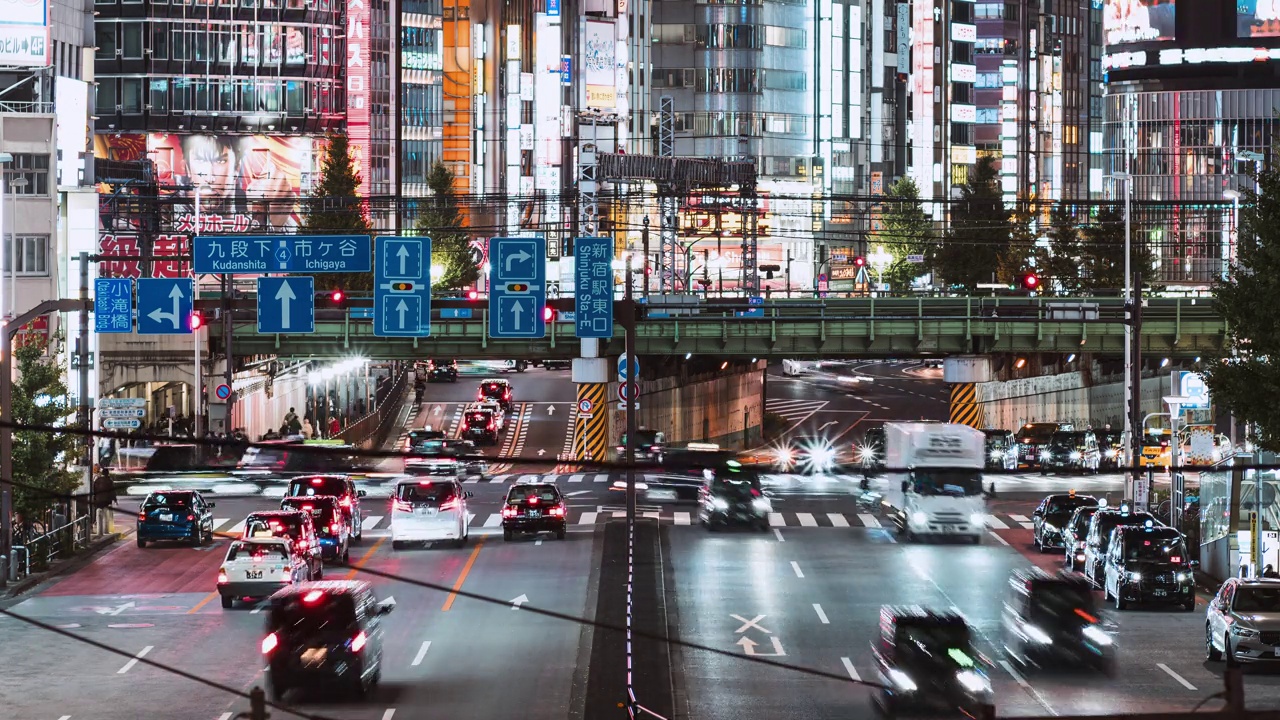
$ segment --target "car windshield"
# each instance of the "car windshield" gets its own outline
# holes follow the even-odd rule
[[[192,496],[187,493],[177,493],[175,494],[156,494],[148,497],[144,504],[143,509],[148,510],[163,508],[176,508],[185,509],[191,507],[192,503]]]
[[[1068,497],[1051,500],[1046,508],[1046,514],[1051,515],[1069,514],[1079,507],[1093,506],[1097,504],[1097,499],[1086,496],[1078,496],[1076,497]]]
[[[452,483],[440,483],[427,481],[411,484],[402,484],[397,487],[396,499],[402,501],[430,507],[437,507],[446,502],[456,499],[458,495],[456,486]]]
[[[919,470],[911,473],[914,485],[914,491],[919,494],[937,496],[943,495],[958,496],[971,496],[980,494],[982,490],[981,474],[973,470]]]
[[[412,452],[419,455],[436,456],[446,454],[447,448],[443,440],[428,440],[415,444],[412,449]]]
[[[897,647],[899,660],[906,666],[924,667],[940,665],[969,667],[975,664],[969,628],[961,621],[937,621],[904,623],[900,621],[898,626]]]
[[[292,538],[298,538],[301,534],[301,520],[298,516],[286,517],[273,517],[251,516],[246,522],[246,535],[250,537],[265,537],[282,535],[287,535]]]
[[[1105,551],[1108,547],[1111,531],[1116,527],[1123,525],[1137,526],[1144,524],[1146,520],[1156,520],[1146,512],[1121,514],[1117,513],[1103,515],[1097,518],[1100,534],[1100,548]]]
[[[881,428],[874,428],[866,431],[863,437],[863,442],[868,445],[883,446],[885,442],[885,431]]]
[[[146,467],[147,471],[174,472],[195,469],[200,467],[193,445],[157,445],[147,462]]]
[[[345,594],[330,594],[319,591],[309,591],[305,593],[290,595],[272,612],[272,628],[294,635],[327,632],[346,631],[356,623],[355,607],[351,597]]]
[[[269,560],[288,560],[288,555],[283,545],[272,543],[253,543],[238,541],[232,543],[226,557],[226,561],[234,561],[238,559]]]
[[[732,479],[728,478],[719,478],[709,485],[709,489],[713,494],[738,499],[749,499],[762,496],[758,481]]]
[[[1047,443],[1057,431],[1058,426],[1055,424],[1031,424],[1025,426],[1018,431],[1017,438],[1021,442],[1025,442],[1037,444]]]
[[[1238,613],[1259,612],[1280,612],[1280,587],[1249,586],[1241,585],[1236,590],[1232,610]]]
[[[487,383],[482,386],[483,394],[490,397],[501,397],[504,393],[506,389],[501,383]]]
[[[1033,581],[1031,589],[1029,606],[1033,620],[1079,620],[1085,622],[1095,622],[1097,614],[1094,598],[1088,586],[1080,582],[1067,582],[1052,580]]]
[[[287,494],[291,496],[342,496],[346,493],[345,479],[335,477],[316,477],[314,478],[298,478],[291,481]]]
[[[662,443],[661,434],[656,431],[640,430],[636,432],[636,444],[639,446],[650,446]],[[624,447],[627,443],[627,435],[624,433],[621,438],[620,442]]]
[[[1120,435],[1117,433],[1108,433],[1104,432],[1096,435],[1099,445],[1108,446],[1118,445],[1120,442]]]
[[[985,445],[988,450],[999,449],[1004,449],[1008,447],[1008,435],[1002,431],[996,432],[987,432],[985,441]]]
[[[1097,512],[1098,508],[1094,507],[1086,507],[1073,514],[1070,526],[1072,530],[1078,533],[1082,532],[1088,525],[1093,515]]]
[[[313,518],[322,524],[326,524],[334,515],[334,507],[331,501],[327,503],[319,502],[315,500],[302,500],[285,500],[283,504],[288,508],[302,511],[310,514]]]
[[[553,486],[547,485],[530,485],[514,487],[511,491],[507,501],[509,505],[552,503],[558,502],[559,496],[557,489]]]
[[[409,433],[410,444],[413,445],[431,440],[436,440],[443,439],[445,435],[444,431],[432,430],[414,430]]]
[[[1057,432],[1052,435],[1051,444],[1058,446],[1069,447],[1081,446],[1085,444],[1086,438],[1085,434],[1080,432]]]
[[[1160,536],[1148,537],[1144,532],[1131,537],[1126,538],[1125,556],[1127,560],[1146,562],[1155,562],[1180,564],[1186,559],[1185,547],[1181,537]]]

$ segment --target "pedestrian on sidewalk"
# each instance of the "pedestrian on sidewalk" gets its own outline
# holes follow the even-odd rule
[[[300,432],[305,441],[306,440],[310,439],[314,436],[315,432],[311,422],[309,418],[304,418],[300,428]]]
[[[294,407],[290,407],[284,418],[284,425],[287,426],[290,434],[298,434],[302,429],[302,423],[299,418]]]
[[[113,531],[112,507],[116,504],[116,494],[114,484],[108,467],[103,466],[94,480],[92,488],[93,500],[97,517],[95,525],[97,526],[99,534],[105,534]]]
[[[335,415],[330,417],[329,422],[329,429],[328,427],[329,438],[336,438],[341,432],[341,424],[337,416]]]

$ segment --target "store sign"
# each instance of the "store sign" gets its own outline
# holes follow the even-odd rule
[[[356,162],[356,173],[368,178],[372,166],[370,150],[370,123],[371,55],[369,26],[370,14],[367,0],[349,0],[347,6],[347,132]],[[366,192],[369,186],[367,181],[364,185]]]
[[[406,50],[402,52],[402,66],[407,69],[424,70],[442,70],[442,60],[439,53],[431,53],[414,50]]]

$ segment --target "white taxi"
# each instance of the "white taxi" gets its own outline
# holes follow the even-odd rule
[[[466,500],[473,494],[465,491],[456,479],[420,478],[408,478],[398,482],[392,499],[391,532],[393,549],[400,549],[409,543],[422,543],[440,541],[452,541],[455,547],[462,547],[468,542],[470,521]]]
[[[295,554],[290,539],[281,537],[254,537],[233,540],[219,571],[217,585],[223,608],[232,608],[237,599],[249,600],[268,597],[280,589],[311,579],[307,562]]]

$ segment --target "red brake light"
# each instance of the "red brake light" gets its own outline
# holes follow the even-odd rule
[[[413,508],[411,503],[406,501],[395,500],[393,506],[395,510],[405,512],[411,512]]]
[[[364,631],[360,631],[351,641],[350,648],[352,652],[358,652],[365,646],[367,639]]]
[[[503,508],[502,513],[503,517],[515,517],[518,513],[518,508],[511,506],[507,506]]]
[[[194,515],[190,514],[188,514],[187,519],[187,521],[194,521],[195,519]]]
[[[302,597],[302,603],[311,604],[316,602],[323,598],[324,594],[323,591],[317,590],[312,590]]]
[[[528,498],[527,503],[531,505],[536,505],[539,501],[539,497],[535,495]]]
[[[147,520],[147,516],[145,512],[140,511],[138,514],[138,520],[143,521]]]
[[[511,395],[510,391],[509,390],[504,392],[504,399],[510,399]]]
[[[330,524],[330,532],[335,535],[339,533],[341,528],[340,524],[336,522]]]
[[[1181,563],[1183,559],[1179,556],[1170,556],[1170,561],[1174,563]]]
[[[310,511],[314,508],[313,507],[312,505],[303,505],[301,509],[304,511]]]
[[[418,484],[421,486],[430,486],[433,482],[429,480],[420,480]]]
[[[300,551],[308,547],[308,541],[304,539],[298,540],[297,546]]]
[[[226,573],[220,571],[218,576],[217,583],[220,584],[226,584],[228,581],[228,577]]]
[[[320,478],[314,478],[311,480],[311,484],[317,486],[322,484],[324,479]]]
[[[550,514],[557,517],[562,517],[565,515],[566,509],[563,503],[551,509]]]
[[[261,641],[261,650],[264,655],[271,653],[278,645],[278,639],[275,633],[270,633]]]
[[[469,300],[476,300],[478,297],[478,292],[475,290],[469,290],[467,296]]]
[[[339,500],[339,504],[343,507],[347,507],[348,508],[352,506],[352,500],[348,497],[344,497]]]
[[[441,504],[440,509],[441,511],[450,510],[455,510],[459,509],[460,505],[460,501],[457,497]]]

